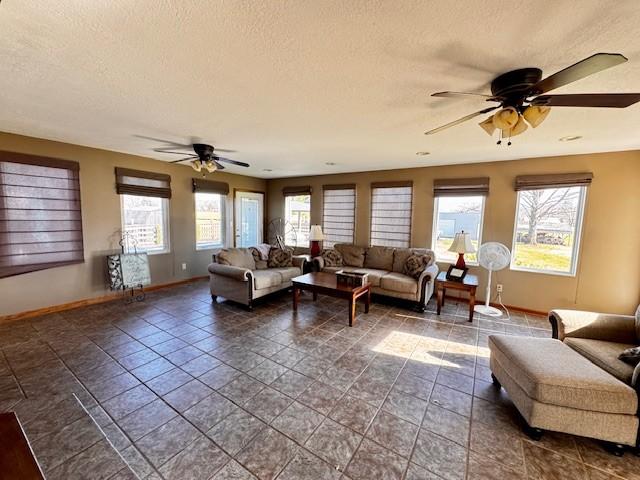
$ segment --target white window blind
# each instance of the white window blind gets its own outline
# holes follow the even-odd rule
[[[323,186],[323,232],[325,237],[323,243],[324,248],[331,248],[338,243],[346,243],[350,244],[354,242],[355,220],[355,208],[356,192],[355,185],[352,184],[348,185],[327,185]]]
[[[371,222],[370,245],[375,246],[409,247],[411,240],[412,190],[412,182],[386,182],[372,184]]]

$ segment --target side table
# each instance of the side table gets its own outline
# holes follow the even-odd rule
[[[476,275],[467,274],[462,281],[447,280],[445,271],[441,271],[436,278],[435,286],[437,294],[437,314],[440,315],[441,309],[445,302],[446,290],[450,289],[468,292],[469,298],[469,322],[472,322],[474,310],[476,290],[478,286],[478,279]]]

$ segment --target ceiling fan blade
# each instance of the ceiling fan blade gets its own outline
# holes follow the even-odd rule
[[[167,144],[173,146],[173,148],[191,148],[191,145],[188,145],[179,143],[164,139],[141,135],[132,135],[135,137],[139,138]]]
[[[618,53],[597,53],[574,64],[558,72],[543,79],[531,88],[535,95],[544,93],[576,81],[588,76],[617,65],[626,62],[627,58]]]
[[[560,107],[560,106],[571,107],[584,107],[625,108],[640,101],[640,93],[611,93],[609,94],[577,94],[555,95],[545,95],[539,96],[532,100],[531,104],[539,106]]]
[[[488,101],[499,101],[501,97],[496,97],[489,95],[477,93],[467,92],[444,91],[442,92],[437,92],[430,95],[433,97],[443,97],[447,98],[466,97],[479,97],[480,99],[484,99]]]
[[[250,165],[246,163],[222,157],[216,157],[216,160],[229,163],[235,165],[245,167],[249,167]]]
[[[216,166],[218,170],[224,170],[225,168],[225,167],[215,160],[213,160],[213,162]]]
[[[223,149],[215,147],[214,146],[214,151],[217,152],[232,153],[236,153],[236,150],[227,149]]]
[[[152,150],[155,152],[162,153],[175,154],[184,155],[188,152],[182,151],[175,151],[168,149],[160,148],[156,148]],[[171,147],[174,148],[176,147]]]
[[[499,106],[492,107],[486,108],[477,112],[467,115],[459,119],[436,128],[425,132],[425,135],[429,135],[434,134],[446,129],[462,123],[469,120],[499,108]]]
[[[187,160],[191,160],[199,157],[196,156],[198,155],[193,155],[177,160],[175,160],[168,163],[177,163],[182,162]]]

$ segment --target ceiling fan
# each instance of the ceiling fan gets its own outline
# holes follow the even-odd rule
[[[190,160],[190,164],[196,172],[202,172],[204,168],[203,174],[207,173],[213,173],[218,170],[226,169],[220,162],[228,163],[234,165],[245,167],[251,166],[246,163],[219,156],[214,152],[220,152],[231,153],[235,150],[221,149],[214,148],[212,145],[201,143],[183,144],[147,137],[142,137],[164,142],[171,145],[167,147],[154,148],[154,152],[182,155],[188,154],[187,152],[175,150],[186,150],[193,149],[194,153],[180,159],[169,162],[172,163],[178,163]]]
[[[618,53],[597,53],[543,79],[542,70],[538,68],[524,68],[507,72],[495,78],[491,83],[491,95],[449,91],[433,93],[432,97],[453,97],[482,98],[490,102],[498,102],[497,106],[488,107],[441,126],[425,132],[426,135],[431,135],[498,109],[501,109],[478,124],[491,136],[498,129],[500,137],[497,144],[501,144],[503,138],[508,138],[508,145],[511,145],[510,138],[524,132],[529,125],[534,128],[541,124],[548,115],[551,107],[590,107],[625,108],[640,101],[640,93],[616,93],[543,95],[550,91],[627,61],[626,57]]]

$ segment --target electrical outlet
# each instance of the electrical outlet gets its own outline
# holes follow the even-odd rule
[[[501,284],[497,284],[496,287],[498,293],[502,293],[503,291],[503,285]]]
[[[187,267],[187,264],[186,263],[182,263],[182,265],[181,266],[183,271],[185,271]]]

